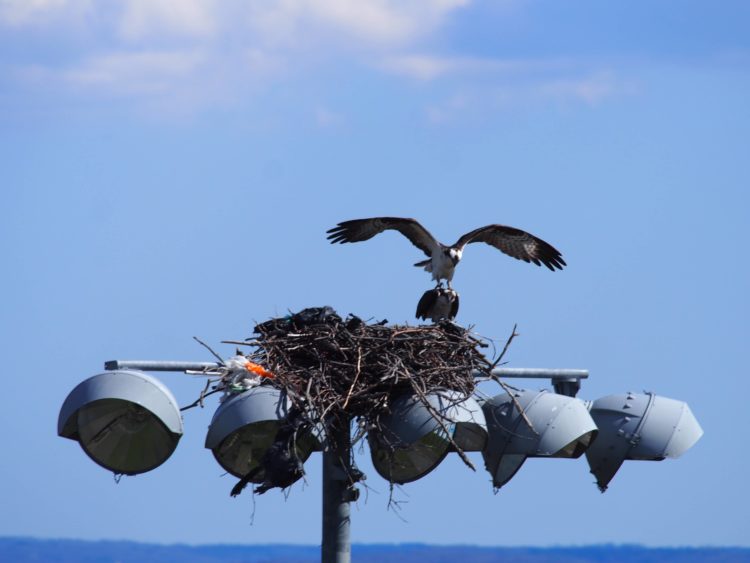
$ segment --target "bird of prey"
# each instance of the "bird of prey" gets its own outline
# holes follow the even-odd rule
[[[459,297],[457,292],[452,289],[448,289],[440,287],[426,291],[418,302],[416,313],[416,318],[425,320],[429,318],[435,323],[444,320],[452,320],[456,317],[459,306]]]
[[[238,496],[250,482],[257,482],[258,478],[262,478],[260,485],[254,489],[255,493],[262,494],[271,489],[276,487],[284,489],[290,486],[305,474],[302,460],[298,456],[295,447],[297,433],[310,428],[310,424],[300,409],[292,407],[283,423],[281,424],[273,441],[255,467],[234,486],[230,494],[234,497]]]
[[[437,283],[436,287],[442,287],[442,280],[447,281],[447,287],[451,289],[451,283],[456,265],[461,260],[464,248],[467,244],[481,242],[488,244],[517,259],[545,266],[552,271],[563,268],[566,264],[558,250],[538,237],[517,228],[495,224],[478,228],[461,236],[455,244],[447,246],[438,241],[414,218],[376,217],[372,218],[344,221],[326,232],[331,243],[350,243],[364,241],[386,230],[396,230],[402,234],[427,255],[428,259],[413,265],[426,269]]]

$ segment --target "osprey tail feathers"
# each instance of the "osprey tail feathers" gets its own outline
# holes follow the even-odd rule
[[[414,264],[415,267],[422,267],[428,272],[432,272],[432,260],[433,259],[429,258],[428,259]]]

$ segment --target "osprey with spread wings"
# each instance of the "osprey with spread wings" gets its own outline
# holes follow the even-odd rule
[[[464,248],[467,244],[481,242],[488,244],[517,259],[545,266],[551,270],[562,269],[566,264],[558,250],[538,237],[517,228],[496,224],[478,228],[463,235],[451,246],[446,246],[435,239],[417,220],[409,218],[378,217],[340,222],[335,228],[327,231],[330,243],[348,243],[364,241],[386,230],[396,230],[402,234],[427,255],[428,259],[414,264],[430,272],[438,287],[442,287],[442,280],[446,280],[449,289],[456,265],[461,260]]]

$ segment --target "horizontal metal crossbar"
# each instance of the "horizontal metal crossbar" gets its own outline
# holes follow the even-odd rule
[[[114,360],[105,362],[104,366],[105,370],[132,369],[136,369],[146,371],[171,371],[175,372],[194,371],[200,371],[214,369],[220,367],[220,363],[214,362],[167,361],[135,360]]]
[[[589,374],[588,370],[582,369],[567,369],[545,368],[495,368],[491,373],[495,376],[503,378],[532,378],[558,380],[571,379],[583,379],[588,378]],[[484,375],[481,371],[475,371],[475,377],[480,377]]]
[[[220,364],[216,362],[166,361],[140,360],[114,360],[105,362],[105,370],[130,369],[137,369],[147,371],[171,371],[178,372],[216,369]],[[492,371],[493,375],[503,378],[532,378],[558,380],[578,380],[588,378],[589,374],[588,370],[582,369],[530,368],[497,368]],[[478,371],[473,374],[479,378],[484,374]]]

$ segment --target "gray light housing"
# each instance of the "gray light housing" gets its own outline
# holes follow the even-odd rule
[[[237,477],[243,477],[257,467],[266,451],[271,446],[282,423],[287,416],[292,405],[286,393],[273,387],[261,385],[230,397],[220,404],[213,416],[206,438],[205,447],[211,449],[218,463],[227,471]],[[297,456],[304,462],[318,445],[316,438],[308,431],[296,441]],[[251,482],[262,483],[265,477],[265,471],[259,470]]]
[[[625,460],[648,460],[659,461],[669,457],[676,458],[693,446],[702,435],[703,431],[686,403],[650,393],[640,394],[626,393],[606,396],[590,403],[590,412],[599,427],[600,434],[595,443],[587,450],[586,455],[591,471],[596,477],[598,486],[603,493]]]
[[[61,407],[58,420],[58,436],[78,441],[87,455],[98,464],[118,474],[134,475],[152,470],[168,459],[175,449],[183,432],[182,419],[176,400],[168,389],[158,380],[151,376],[137,370],[116,370],[94,376],[82,382],[72,390]]]
[[[483,456],[486,468],[492,476],[494,487],[500,488],[514,476],[528,457],[561,457],[578,458],[597,436],[597,428],[584,403],[578,399],[545,391],[514,390],[512,397],[506,393],[495,396],[483,404],[489,437]],[[517,408],[514,399],[520,406],[531,426],[526,421]]]
[[[449,434],[458,447],[465,451],[482,451],[487,439],[486,426],[482,409],[473,397],[466,397],[455,391],[443,390],[426,395],[426,399],[432,410],[439,414],[439,421],[419,398],[411,394],[402,395],[393,400],[390,415],[380,417],[380,428],[371,430],[368,435],[373,464],[379,475],[392,482],[401,484],[417,480],[434,469],[452,449]]]

